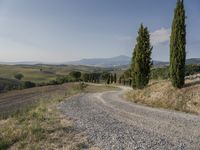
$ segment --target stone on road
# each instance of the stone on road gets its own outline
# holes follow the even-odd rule
[[[77,129],[86,133],[89,141],[99,148],[106,150],[129,150],[138,149],[145,150],[149,149],[156,150],[154,149],[161,150],[161,149],[168,150],[183,150],[181,149],[190,150],[200,150],[200,117],[198,116],[188,114],[160,109],[151,108],[134,104],[126,101],[121,98],[122,91],[118,91],[98,93],[81,94],[76,96],[72,97],[66,101],[60,104],[59,107],[66,116],[70,117],[74,120],[75,126]]]

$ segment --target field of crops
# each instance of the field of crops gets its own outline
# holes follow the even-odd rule
[[[0,94],[0,117],[3,118],[7,117],[8,115],[32,106],[38,101],[43,100],[47,100],[53,98],[51,97],[59,96],[63,96],[68,95],[72,88],[74,91],[74,88],[75,84],[64,84],[62,85],[46,86],[42,87],[38,87],[29,89],[19,90],[12,91]]]
[[[81,71],[83,72],[99,70],[101,68],[82,66],[63,65],[0,65],[0,78],[12,79],[16,79],[15,78],[14,76],[19,73],[23,75],[22,81],[29,81],[37,83],[46,82],[48,82],[57,78],[58,77],[66,75],[73,70]]]

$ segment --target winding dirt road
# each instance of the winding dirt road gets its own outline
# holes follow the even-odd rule
[[[79,131],[84,132],[88,135],[88,139],[93,145],[106,150],[120,150],[145,149],[170,150],[172,149],[177,150],[181,149],[190,150],[200,150],[200,116],[171,111],[160,109],[151,108],[134,104],[135,103],[128,102],[122,99],[121,95],[125,89],[119,91],[114,91],[99,93],[94,93],[82,94],[72,97],[59,105],[59,107],[66,116],[70,117],[74,120],[75,126]]]

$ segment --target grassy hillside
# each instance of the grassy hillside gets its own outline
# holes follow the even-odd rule
[[[90,72],[98,70],[102,70],[101,68],[82,66],[63,65],[0,65],[0,78],[12,79],[16,79],[14,77],[15,74],[19,73],[23,74],[24,78],[22,78],[22,81],[31,81],[37,83],[45,82],[49,82],[50,80],[54,80],[58,77],[66,75],[71,71],[74,70],[85,72]]]
[[[168,80],[158,80],[156,81],[152,81],[149,86],[142,90],[133,90],[126,93],[125,97],[129,100],[139,104],[143,104],[148,106],[155,107],[171,109],[180,111],[193,113],[198,114],[200,114],[200,85],[198,81],[187,80],[186,83],[185,87],[182,89],[175,89]]]

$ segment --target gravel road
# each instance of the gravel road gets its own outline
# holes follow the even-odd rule
[[[65,115],[73,119],[75,124],[75,128],[76,128],[82,132],[85,132],[88,137],[88,140],[95,146],[100,148],[104,150],[128,150],[139,149],[144,150],[148,149],[159,150],[180,150],[184,149],[187,150],[200,150],[200,116],[197,116],[178,112],[152,108],[147,107],[134,104],[135,103],[128,102],[122,99],[121,95],[124,91],[124,89],[120,91],[114,91],[99,93],[95,93],[81,94],[70,98],[64,102],[59,105],[59,107]]]

